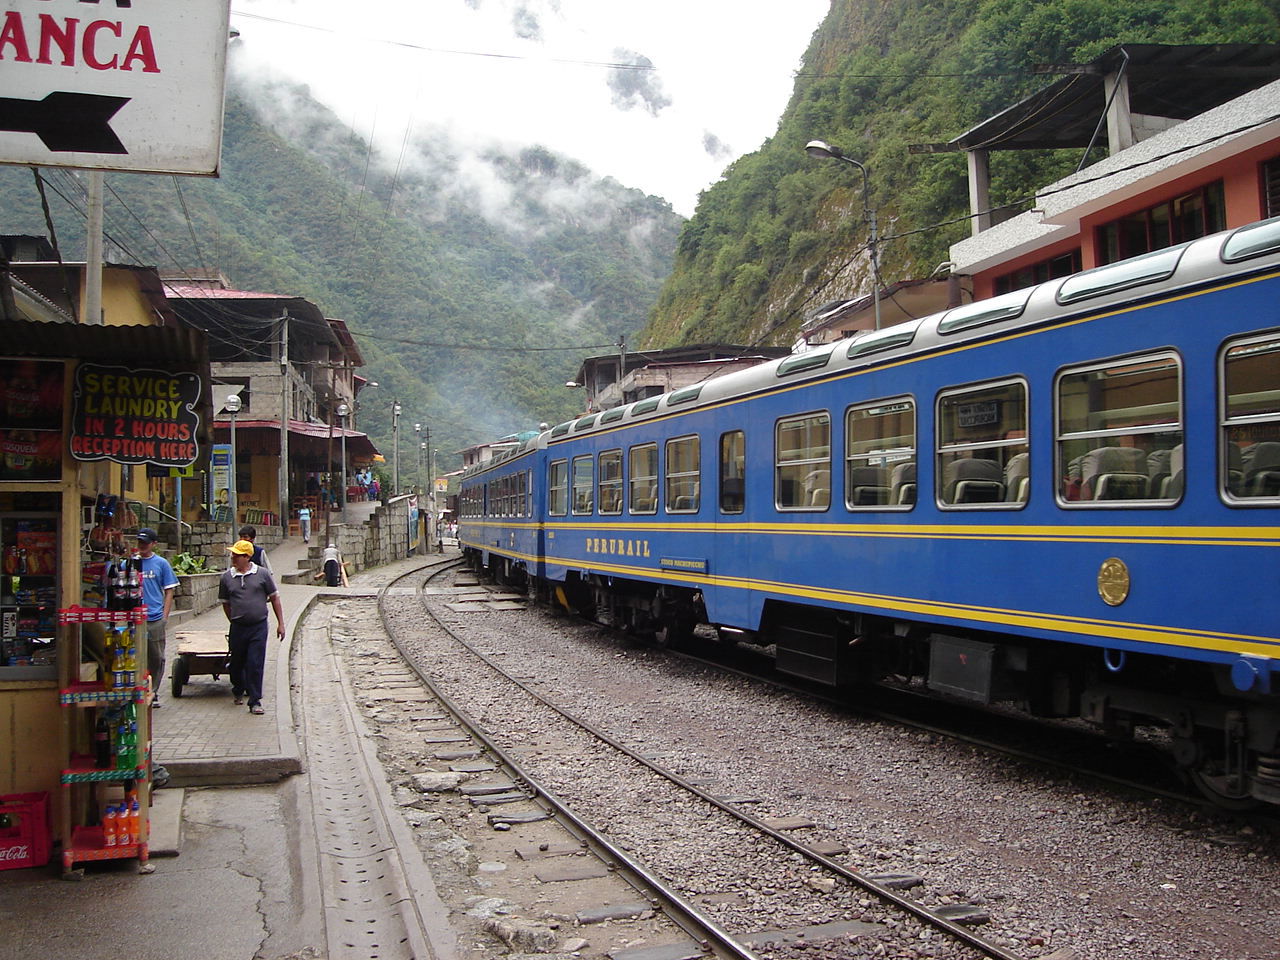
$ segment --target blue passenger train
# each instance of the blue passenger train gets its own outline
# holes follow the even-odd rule
[[[611,623],[670,643],[709,623],[722,638],[774,646],[778,670],[840,687],[892,677],[971,702],[1016,702],[1036,716],[1080,717],[1119,737],[1145,726],[1163,729],[1178,762],[1206,792],[1224,804],[1280,801],[1280,227],[1277,218],[925,317],[558,425],[465,473],[460,501],[461,544],[473,564]]]

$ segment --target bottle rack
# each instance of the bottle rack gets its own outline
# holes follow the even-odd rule
[[[74,712],[68,710],[66,765],[61,771],[62,799],[61,807],[63,875],[72,874],[74,863],[120,859],[137,859],[139,872],[150,872],[154,867],[149,864],[150,748],[150,705],[153,698],[149,676],[146,672],[147,608],[142,605],[126,612],[84,607],[65,608],[58,611],[58,625],[74,631],[78,652],[83,638],[82,627],[90,622],[120,629],[130,640],[139,669],[133,685],[116,687],[105,680],[88,681],[75,680],[58,692],[61,706],[92,711],[91,719],[77,723]],[[135,783],[139,808],[138,841],[109,844],[102,824],[75,823],[77,809],[85,809],[83,789],[103,783]],[[97,719],[131,704],[136,707],[137,734],[135,762],[123,768],[99,766],[95,755],[76,751],[77,733],[94,727]],[[110,668],[109,663],[104,666],[104,677]]]

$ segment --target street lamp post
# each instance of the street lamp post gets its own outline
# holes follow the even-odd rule
[[[398,442],[399,420],[402,410],[401,405],[397,399],[392,405],[393,427],[393,472],[392,495],[398,495],[400,486],[399,461],[399,446]]]
[[[420,493],[422,490],[422,458],[419,451],[417,459],[415,477],[415,487]],[[419,450],[421,445],[423,424],[419,422],[414,424],[414,428],[415,436],[419,442]]]
[[[238,539],[236,526],[237,520],[237,461],[236,438],[236,417],[241,408],[241,401],[238,394],[231,394],[226,398],[225,407],[230,415],[230,455],[228,492],[229,496],[231,539],[233,543]]]
[[[874,314],[874,323],[876,331],[881,328],[880,302],[879,290],[880,286],[878,263],[878,235],[876,213],[869,208],[869,181],[867,168],[862,163],[847,156],[838,148],[819,140],[813,140],[806,145],[805,150],[812,157],[824,159],[837,159],[855,166],[861,171],[863,183],[863,215],[869,226],[869,239],[868,243],[872,269]]]
[[[342,506],[344,518],[348,487],[346,445],[346,422],[352,408],[343,400],[338,406],[336,412],[341,422],[341,483],[339,488],[342,498]]]

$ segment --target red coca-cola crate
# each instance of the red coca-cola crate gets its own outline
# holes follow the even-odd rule
[[[50,858],[51,839],[48,817],[48,793],[40,792],[0,796],[0,870],[35,867],[47,864]]]

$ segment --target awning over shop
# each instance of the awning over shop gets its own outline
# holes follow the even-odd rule
[[[337,426],[331,428],[327,425],[295,420],[289,420],[289,432],[292,438],[305,438],[304,442],[307,448],[313,448],[318,444],[327,444],[331,436],[336,450],[345,435],[347,453],[350,458],[370,458],[377,455],[377,449],[365,433]],[[269,430],[278,435],[280,428],[279,422],[271,420],[248,420],[236,418],[236,432],[244,430]],[[230,432],[231,419],[217,419],[214,425],[216,430]]]

